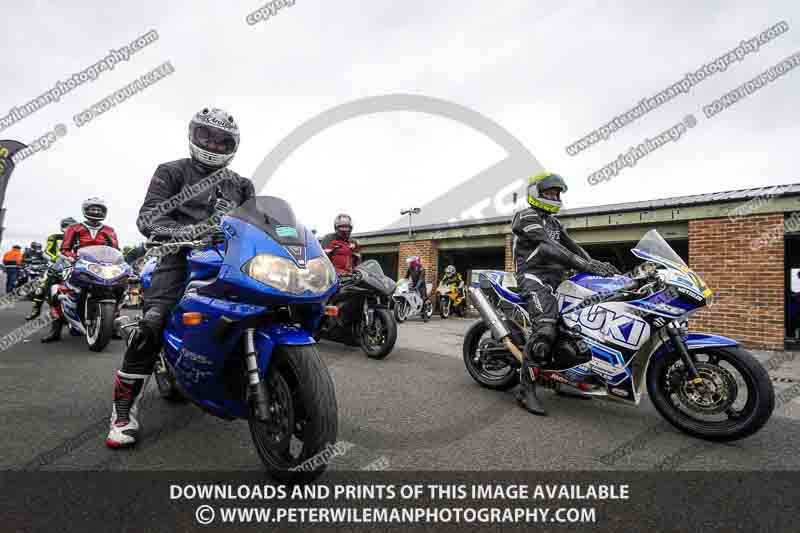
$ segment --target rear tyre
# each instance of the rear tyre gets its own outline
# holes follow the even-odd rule
[[[431,318],[433,314],[433,303],[429,298],[423,305],[421,313],[421,317],[424,322],[428,322]]]
[[[367,356],[373,359],[382,359],[389,355],[393,349],[395,345],[397,337],[397,325],[392,314],[385,309],[375,309],[374,312],[372,332],[367,330],[360,322],[358,329],[358,337],[361,348]]]
[[[333,446],[336,442],[338,420],[337,406],[333,382],[327,368],[321,359],[315,345],[290,346],[280,345],[275,348],[268,373],[266,386],[271,420],[267,422],[259,421],[252,413],[248,422],[252,438],[257,452],[270,476],[283,483],[308,483],[320,476],[327,467],[327,457],[334,453]]]
[[[737,440],[752,435],[764,426],[771,416],[775,404],[774,392],[770,378],[765,368],[747,351],[739,347],[707,348],[692,352],[696,360],[695,364],[703,382],[697,386],[687,382],[682,360],[674,351],[651,361],[647,373],[647,386],[651,401],[662,416],[671,424],[687,434],[707,440],[721,442]]]
[[[463,341],[463,358],[466,369],[472,378],[482,386],[494,390],[508,390],[519,384],[519,375],[516,368],[508,364],[501,359],[488,355],[487,350],[496,348],[496,342],[492,338],[489,326],[479,319],[468,330]]]
[[[100,352],[106,347],[112,338],[116,305],[111,302],[104,302],[90,301],[87,297],[85,307],[85,317],[86,323],[85,328],[88,347],[91,351]]]

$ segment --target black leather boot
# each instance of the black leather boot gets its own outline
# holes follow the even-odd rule
[[[538,371],[538,366],[526,360],[520,370],[520,388],[518,392],[518,400],[523,407],[529,412],[536,415],[543,416],[547,415],[546,411],[539,401],[536,391],[535,375]]]
[[[44,302],[40,299],[34,298],[33,301],[33,305],[31,313],[25,317],[25,320],[28,321],[38,318],[40,316],[42,307]]]
[[[56,342],[61,340],[61,332],[63,325],[63,318],[58,318],[53,321],[51,325],[51,329],[49,334],[41,339],[41,342],[46,343]]]

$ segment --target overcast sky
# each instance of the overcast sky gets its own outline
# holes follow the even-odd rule
[[[708,120],[701,107],[800,49],[800,3],[793,1],[742,1],[598,2],[478,1],[298,0],[265,22],[248,26],[245,16],[266,2],[142,1],[118,4],[32,1],[3,6],[2,59],[2,115],[152,28],[161,38],[114,69],[0,133],[0,137],[29,142],[63,122],[69,132],[50,149],[18,164],[7,191],[4,248],[17,241],[44,239],[65,215],[79,218],[82,199],[102,195],[110,206],[107,222],[116,228],[124,245],[141,241],[134,222],[152,173],[159,163],[189,156],[185,131],[193,113],[205,106],[225,107],[240,124],[243,142],[230,168],[249,177],[275,145],[303,122],[332,107],[364,97],[393,93],[414,93],[443,99],[468,107],[495,121],[521,141],[544,167],[568,179],[567,208],[797,182],[800,68]],[[327,233],[337,212],[352,213],[357,231],[377,230],[396,220],[400,208],[423,204],[505,157],[503,149],[470,128],[444,118],[412,112],[392,112],[353,119],[322,132],[291,155],[261,193],[286,197],[305,224]],[[632,106],[783,19],[791,30],[730,67],[577,156],[566,155],[565,147]],[[602,185],[589,186],[586,177],[632,146],[680,121],[687,113],[694,113],[699,123],[678,142],[669,144]],[[169,59],[176,72],[79,129],[72,116]]]

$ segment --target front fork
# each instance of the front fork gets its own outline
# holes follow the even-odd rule
[[[244,332],[245,361],[247,369],[247,396],[248,404],[251,405],[256,418],[263,422],[268,422],[270,417],[266,387],[260,376],[254,338],[255,334],[255,328],[247,328]]]
[[[698,372],[694,363],[694,361],[688,351],[680,329],[676,322],[670,322],[666,327],[667,334],[675,347],[676,347],[683,362],[688,372],[689,382],[696,384],[700,383],[703,381]]]
[[[371,331],[372,326],[374,321],[374,307],[370,305],[369,300],[365,297],[363,305],[363,314],[364,326],[367,331]]]

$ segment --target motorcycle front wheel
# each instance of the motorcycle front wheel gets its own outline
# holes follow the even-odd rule
[[[403,323],[407,319],[408,315],[408,304],[405,300],[401,300],[395,302],[393,313],[397,323]]]
[[[440,315],[442,319],[446,319],[450,316],[451,306],[451,301],[449,297],[444,297],[440,299]]]
[[[251,414],[248,422],[252,438],[258,454],[270,476],[283,483],[308,483],[320,476],[325,470],[336,441],[338,426],[338,411],[333,382],[327,368],[314,345],[284,346],[276,346],[271,360],[266,385],[271,421],[263,422]]]
[[[102,351],[108,344],[112,338],[114,317],[115,316],[116,306],[113,302],[105,302],[91,301],[87,298],[85,306],[85,312],[84,316],[86,321],[85,327],[87,342],[89,349],[96,352]]]
[[[361,348],[367,356],[373,359],[383,359],[392,351],[395,345],[397,337],[397,325],[392,314],[385,309],[374,309],[373,324],[371,328],[364,327],[363,322],[358,324],[357,333],[357,337]]]
[[[647,385],[650,398],[659,413],[671,424],[687,434],[707,440],[723,442],[741,439],[753,434],[763,427],[771,416],[775,402],[773,386],[766,370],[751,353],[739,347],[713,347],[691,352],[702,382],[697,384],[690,383],[682,360],[677,352],[671,352],[651,361],[647,373]]]

